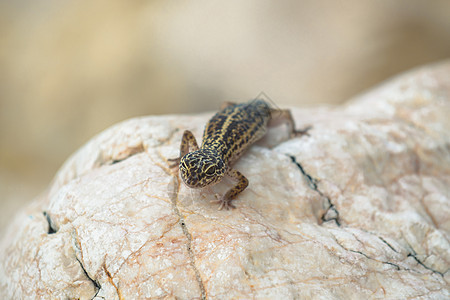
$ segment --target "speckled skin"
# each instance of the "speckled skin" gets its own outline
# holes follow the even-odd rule
[[[173,162],[172,167],[179,167],[182,180],[188,186],[192,188],[204,188],[220,182],[226,174],[239,182],[222,197],[218,201],[220,205],[219,209],[233,207],[231,201],[248,186],[248,179],[237,170],[230,167],[244,152],[252,144],[262,137],[266,133],[269,122],[273,120],[274,112],[279,112],[276,118],[286,120],[293,134],[295,135],[294,124],[289,110],[277,110],[270,108],[269,104],[263,100],[258,99],[245,103],[239,104],[229,103],[225,104],[225,108],[214,115],[207,124],[204,131],[201,147],[199,148],[195,138],[191,132],[186,130],[183,135],[180,150],[180,157],[169,160]]]
[[[269,105],[263,100],[256,100],[246,103],[230,105],[221,111],[215,114],[205,127],[201,149],[209,149],[217,152],[221,157],[225,165],[233,164],[243,153],[248,147],[263,136],[266,132],[268,123],[271,118],[271,110]]]

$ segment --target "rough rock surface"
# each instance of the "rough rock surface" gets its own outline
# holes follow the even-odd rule
[[[204,124],[211,115],[143,117],[125,121],[96,136],[69,159],[57,174],[49,189],[15,218],[1,244],[0,261],[0,299],[56,299],[231,298],[319,298],[323,299],[412,298],[442,299],[450,297],[450,192],[450,61],[417,70],[397,78],[342,107],[332,108],[293,109],[298,128],[314,125],[309,135],[280,142],[284,128],[279,128],[243,156],[235,167],[247,176],[251,184],[234,203],[238,209],[219,212],[210,192],[186,188],[168,169],[167,158],[177,157],[182,131],[190,128],[200,140]],[[233,184],[226,181],[213,188],[220,194]]]

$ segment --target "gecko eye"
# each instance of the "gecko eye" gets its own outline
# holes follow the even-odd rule
[[[208,168],[205,172],[207,175],[214,175],[216,172],[216,167],[214,166],[212,166]]]

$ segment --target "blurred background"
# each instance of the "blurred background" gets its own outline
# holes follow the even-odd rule
[[[69,0],[61,1],[1,0],[0,5],[0,231],[8,222],[16,209],[44,190],[65,159],[91,137],[109,126],[130,117],[145,115],[204,112],[217,109],[222,101],[244,101],[254,97],[263,90],[279,105],[308,106],[338,104],[394,75],[411,68],[450,57],[450,1],[386,0],[300,1],[296,0],[274,1],[255,0],[239,1],[169,1]]]

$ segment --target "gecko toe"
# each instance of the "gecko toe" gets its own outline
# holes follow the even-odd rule
[[[168,159],[169,164],[169,168],[175,168],[179,166],[181,158],[179,157],[177,158],[172,158]]]
[[[225,208],[226,210],[230,210],[230,208],[234,209],[236,208],[232,203],[231,205],[231,200],[219,199],[215,200],[211,200],[210,203],[215,203],[219,204],[218,210],[223,210]],[[216,197],[218,196],[216,193]]]
[[[306,135],[306,136],[310,136],[309,131],[310,130],[312,129],[312,126],[308,126],[303,129],[299,130],[295,130],[293,136],[296,137]]]

